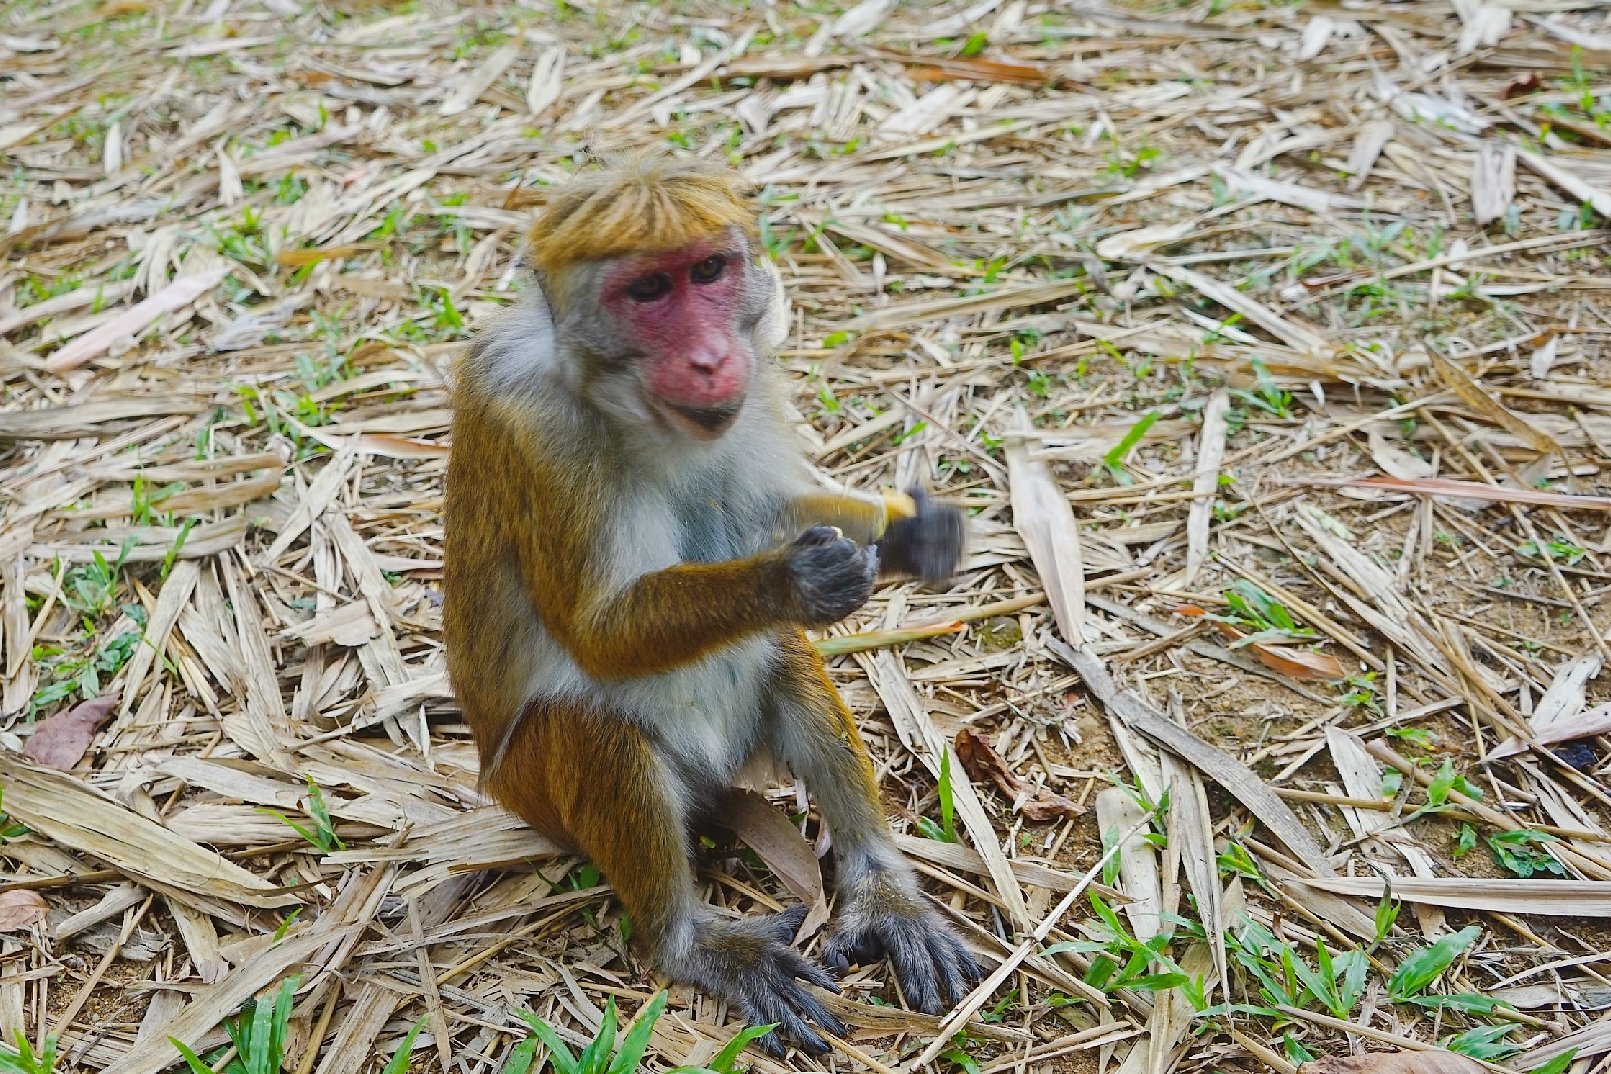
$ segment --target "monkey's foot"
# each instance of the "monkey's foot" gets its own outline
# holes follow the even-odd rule
[[[803,981],[837,992],[838,987],[830,976],[789,946],[808,909],[802,905],[783,912],[739,920],[707,919],[699,927],[692,949],[674,964],[664,967],[672,976],[727,999],[752,1026],[772,1024],[814,1056],[828,1051],[827,1043],[807,1024],[808,1020],[839,1037],[847,1033],[844,1025],[803,985]],[[781,1057],[785,1050],[776,1030],[757,1041],[770,1055]]]
[[[981,971],[949,925],[923,901],[913,882],[884,872],[869,877],[851,891],[823,948],[823,962],[836,973],[843,974],[852,963],[864,965],[887,953],[906,1000],[924,1013],[934,1014],[961,1001],[981,978]]]

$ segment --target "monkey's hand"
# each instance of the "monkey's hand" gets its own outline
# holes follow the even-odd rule
[[[911,516],[893,518],[877,544],[881,565],[885,570],[913,575],[929,583],[945,580],[952,575],[963,553],[965,541],[964,514],[956,506],[934,502],[922,489],[914,488],[907,492],[917,509]]]
[[[830,526],[813,526],[802,533],[784,553],[793,607],[798,618],[806,625],[817,626],[835,622],[863,605],[871,595],[878,568],[878,552],[872,547],[860,547]]]
[[[831,971],[842,975],[853,964],[866,965],[887,953],[907,1001],[924,1013],[935,1014],[960,1002],[981,978],[980,969],[951,928],[924,900],[912,879],[887,870],[877,870],[841,890],[841,909],[834,927],[824,945],[822,959]]]
[[[750,1025],[777,1024],[781,1032],[814,1056],[827,1052],[828,1046],[807,1022],[813,1022],[833,1035],[845,1036],[846,1028],[801,982],[839,992],[832,978],[789,946],[808,909],[802,905],[781,913],[735,919],[707,918],[698,926],[690,953],[664,967],[672,976],[727,999]],[[759,1039],[759,1044],[770,1054],[780,1058],[785,1052],[777,1030]]]

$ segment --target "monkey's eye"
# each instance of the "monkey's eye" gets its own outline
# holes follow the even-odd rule
[[[664,296],[672,290],[672,284],[670,279],[664,272],[636,280],[627,286],[626,293],[637,302],[645,303],[654,301]]]
[[[710,283],[715,281],[722,273],[725,266],[725,258],[717,254],[703,260],[693,266],[690,273],[691,279],[696,283]]]

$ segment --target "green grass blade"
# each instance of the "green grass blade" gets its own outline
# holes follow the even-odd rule
[[[283,981],[270,1011],[271,1017],[270,1032],[267,1050],[274,1063],[273,1070],[277,1070],[283,1057],[284,1044],[287,1036],[288,1023],[294,1006],[294,993],[298,983],[298,977],[292,976]]]
[[[551,1062],[559,1074],[578,1074],[579,1068],[577,1057],[573,1054],[555,1030],[532,1012],[516,1009],[514,1013],[528,1024],[534,1035],[549,1049]]]
[[[408,1068],[414,1043],[425,1024],[426,1019],[422,1017],[407,1033],[398,1047],[383,1069],[382,1074],[403,1074]]]
[[[634,1074],[649,1042],[655,1024],[665,1009],[668,999],[668,991],[662,990],[652,998],[631,1029],[622,1040],[620,1049],[609,1065],[608,1074]]]
[[[183,1042],[170,1036],[169,1041],[179,1052],[186,1062],[193,1074],[213,1074],[210,1067],[205,1063]]]
[[[605,1011],[598,1033],[594,1039],[581,1054],[578,1060],[579,1074],[605,1074],[615,1047],[615,1040],[618,1023],[617,1013],[613,995],[607,999]]]
[[[278,1074],[280,1055],[269,1055],[272,1033],[272,1025],[277,997],[266,999],[260,997],[254,1007],[248,1039],[248,1049],[241,1049],[241,1055],[249,1074]]]
[[[1158,410],[1151,410],[1136,423],[1125,435],[1118,444],[1105,455],[1104,462],[1111,471],[1118,471],[1127,455],[1139,444],[1159,416]]]
[[[711,1062],[711,1068],[722,1074],[729,1074],[733,1064],[744,1047],[775,1029],[778,1023],[759,1026],[747,1027],[731,1039]]]
[[[512,1049],[499,1074],[528,1074],[534,1060],[537,1047],[542,1043],[537,1037],[531,1037],[517,1045]]]

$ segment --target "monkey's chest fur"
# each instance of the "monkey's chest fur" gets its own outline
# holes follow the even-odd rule
[[[547,631],[534,607],[525,690],[527,699],[551,698],[583,703],[594,711],[630,722],[655,743],[657,755],[680,770],[681,781],[696,788],[726,789],[754,751],[771,704],[768,688],[780,655],[776,638],[765,634],[729,644],[688,665],[654,675],[603,680],[591,677]],[[616,499],[606,531],[612,552],[602,559],[615,565],[611,584],[626,585],[635,577],[682,563],[720,563],[757,554],[772,542],[771,526],[784,496],[723,467],[663,491],[624,490]]]

